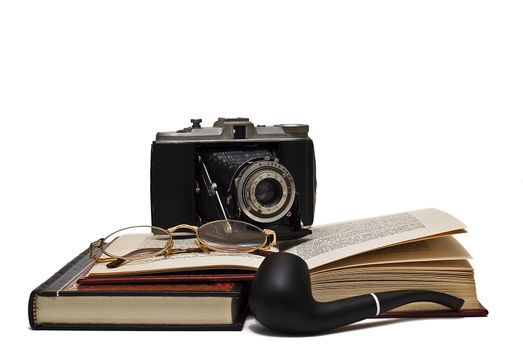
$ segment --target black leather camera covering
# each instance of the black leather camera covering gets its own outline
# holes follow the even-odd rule
[[[271,142],[246,142],[245,144],[236,142],[205,143],[193,142],[153,142],[151,153],[151,213],[153,225],[165,228],[171,227],[181,223],[196,225],[217,219],[199,212],[197,188],[197,181],[199,174],[198,156],[213,149],[222,149],[241,150],[245,148],[252,149],[270,149],[274,155],[292,174],[295,184],[298,198],[299,220],[304,226],[294,227],[283,222],[264,224],[252,222],[259,227],[275,229],[279,239],[292,239],[301,237],[311,232],[306,227],[312,225],[314,217],[316,182],[315,160],[313,141],[309,138]],[[200,187],[200,194],[206,190]],[[225,189],[219,189],[224,193]]]

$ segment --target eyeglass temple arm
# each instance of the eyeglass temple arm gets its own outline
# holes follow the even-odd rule
[[[97,248],[101,248],[102,245],[104,240],[105,239],[101,238],[96,241],[92,242],[89,247],[89,258],[92,259],[98,259],[99,257],[94,253],[94,249]]]
[[[276,232],[270,229],[263,229],[264,234],[267,236],[267,241],[269,241],[269,237],[272,237],[271,241],[268,244],[268,248],[270,248],[276,245],[277,243],[277,237]]]

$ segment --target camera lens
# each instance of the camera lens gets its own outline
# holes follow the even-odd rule
[[[282,187],[278,181],[274,179],[270,178],[266,178],[259,182],[255,189],[255,195],[256,199],[262,206],[267,207],[271,207],[277,204],[281,199],[283,195],[283,191]]]
[[[236,188],[236,197],[240,208],[243,213],[251,219],[257,222],[264,223],[274,222],[285,216],[290,210],[294,202],[296,194],[295,184],[293,178],[288,169],[276,160],[264,159],[265,160],[249,162],[242,170],[235,180]]]

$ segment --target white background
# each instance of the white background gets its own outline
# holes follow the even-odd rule
[[[518,1],[223,1],[0,1],[0,118],[2,254],[1,265],[1,324],[3,344],[12,340],[26,348],[188,348],[193,346],[227,348],[313,347],[320,348],[426,348],[500,346],[517,342],[521,267],[523,170],[522,154],[523,8]],[[255,124],[307,123],[316,148],[318,184],[316,224],[432,207],[448,211],[466,223],[471,232],[460,239],[474,257],[479,298],[490,311],[489,318],[365,322],[329,335],[305,338],[277,337],[250,319],[242,332],[39,332],[28,330],[27,303],[29,292],[97,238],[114,229],[132,224],[149,223],[149,146],[157,131],[179,130],[196,117],[203,118],[207,127],[218,117],[249,117]]]

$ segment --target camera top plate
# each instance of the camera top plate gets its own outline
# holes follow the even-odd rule
[[[308,139],[309,126],[305,124],[279,124],[272,126],[268,126],[260,125],[256,126],[246,118],[219,118],[212,127],[200,127],[201,119],[191,119],[193,126],[174,132],[158,132],[156,136],[156,143],[195,142],[263,142]]]

